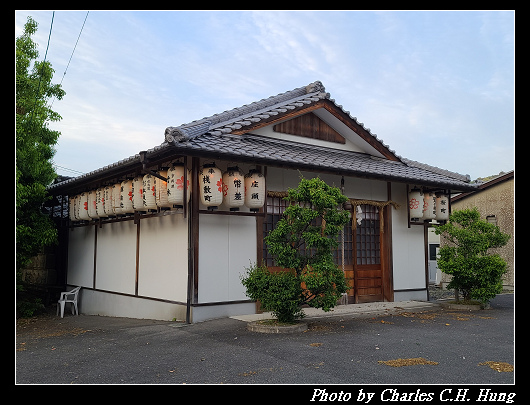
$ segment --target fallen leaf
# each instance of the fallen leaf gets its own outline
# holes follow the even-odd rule
[[[498,372],[513,372],[514,370],[514,366],[508,363],[504,362],[503,362],[486,361],[478,364],[479,366],[483,365],[487,365],[492,369]]]
[[[322,345],[324,343],[312,343],[310,344],[309,345],[309,346],[316,347],[318,347]]]
[[[417,365],[437,365],[440,363],[436,362],[427,360],[421,357],[417,357],[419,358],[406,358],[404,359],[400,358],[392,360],[382,361],[378,361],[378,363],[387,365],[393,367],[399,367]]]

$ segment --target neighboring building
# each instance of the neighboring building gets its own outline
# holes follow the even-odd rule
[[[493,224],[499,226],[501,232],[509,234],[511,236],[507,244],[503,247],[490,250],[490,252],[499,254],[507,263],[507,272],[503,277],[503,285],[505,289],[514,289],[514,249],[515,245],[514,220],[515,213],[514,206],[514,170],[479,185],[476,191],[467,192],[459,194],[451,198],[452,211],[476,207],[480,213],[482,218]],[[450,275],[442,274],[442,283],[445,287],[450,280]]]
[[[344,238],[334,257],[350,279],[349,302],[428,300],[428,270],[427,226],[409,219],[407,190],[419,187],[425,192],[450,194],[475,190],[469,177],[400,157],[333,100],[319,81],[293,90],[177,127],[168,127],[161,145],[84,175],[50,186],[49,191],[63,201],[70,197],[69,220],[65,217],[63,261],[67,262],[66,283],[70,286],[81,286],[80,309],[82,313],[143,318],[186,320],[192,322],[231,315],[254,313],[257,306],[246,297],[240,278],[251,263],[264,261],[275,266],[262,239],[279,219],[286,203],[282,198],[289,187],[296,187],[302,174],[306,178],[317,176],[329,184],[341,187],[351,203],[352,223],[345,227]],[[192,194],[176,206],[141,208],[135,200],[158,198],[167,185],[148,175],[158,174],[166,179],[168,167],[187,167],[176,181],[170,175],[171,192],[180,189],[181,195]],[[135,209],[108,211],[112,185],[116,185],[117,201],[136,204]],[[232,183],[239,188],[214,209],[210,206],[218,190],[228,194]],[[235,180],[210,180],[209,175],[219,175],[213,165]],[[259,171],[244,190],[240,175],[250,176],[253,170]],[[244,196],[249,199],[238,210],[230,209]]]

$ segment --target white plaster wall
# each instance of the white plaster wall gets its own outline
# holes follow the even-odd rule
[[[245,290],[240,280],[240,275],[245,273],[245,267],[249,267],[251,262],[256,262],[256,219],[252,217],[201,214],[199,218],[199,262],[198,299],[199,303],[241,300],[248,299],[245,294]]]
[[[307,179],[318,177],[329,185],[340,188],[341,182],[341,176],[329,174],[321,174],[314,172],[310,172],[294,170],[290,170],[272,167],[267,167],[267,189],[273,191],[285,191],[289,188],[296,188],[300,181],[300,174]],[[344,176],[344,193],[348,198],[369,199],[380,201],[387,201],[387,182]]]
[[[134,294],[135,290],[136,254],[136,226],[133,221],[118,222],[103,224],[102,227],[97,229],[97,245],[96,288],[109,291],[131,294]]]
[[[424,231],[423,226],[413,225],[409,228],[407,222],[407,205],[406,184],[392,183],[392,200],[401,205],[397,210],[393,209],[392,218],[392,233],[393,275],[394,290],[406,289],[425,288],[425,263],[424,240]]]
[[[138,294],[142,296],[171,300],[175,301],[186,302],[187,278],[187,221],[181,214],[163,216],[141,219],[140,230]]]
[[[93,288],[94,256],[94,226],[86,226],[69,229],[68,264],[67,283],[72,285]]]

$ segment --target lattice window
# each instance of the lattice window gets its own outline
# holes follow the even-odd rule
[[[362,212],[361,216],[362,220],[360,225],[357,225],[356,232],[356,247],[357,259],[356,263],[359,265],[372,264],[380,264],[380,224],[379,209],[383,209],[376,206],[370,205],[361,205]]]
[[[267,197],[267,214],[264,220],[263,227],[263,237],[267,236],[268,232],[273,229],[281,218],[284,211],[289,204],[289,202],[280,197]],[[344,265],[352,265],[353,249],[353,243],[351,223],[349,222],[344,229]],[[335,265],[342,266],[342,244],[341,235],[339,235],[337,240],[339,244],[338,248],[333,251]],[[269,253],[265,241],[263,244],[263,259],[267,266],[276,266],[273,257]],[[319,226],[321,220],[318,217],[313,225]],[[305,253],[305,245],[299,248]]]

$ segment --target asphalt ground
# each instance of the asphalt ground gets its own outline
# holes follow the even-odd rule
[[[496,371],[484,362],[506,363],[514,367],[514,295],[498,295],[491,303],[492,309],[472,312],[437,309],[433,311],[411,312],[402,311],[397,314],[365,317],[341,316],[305,320],[309,325],[308,331],[295,334],[264,334],[247,331],[246,322],[229,318],[218,319],[190,325],[172,322],[66,314],[63,319],[51,314],[28,320],[17,320],[15,384],[220,384],[487,384],[515,384],[515,371]],[[437,363],[393,367],[381,362],[386,360],[420,358]]]

